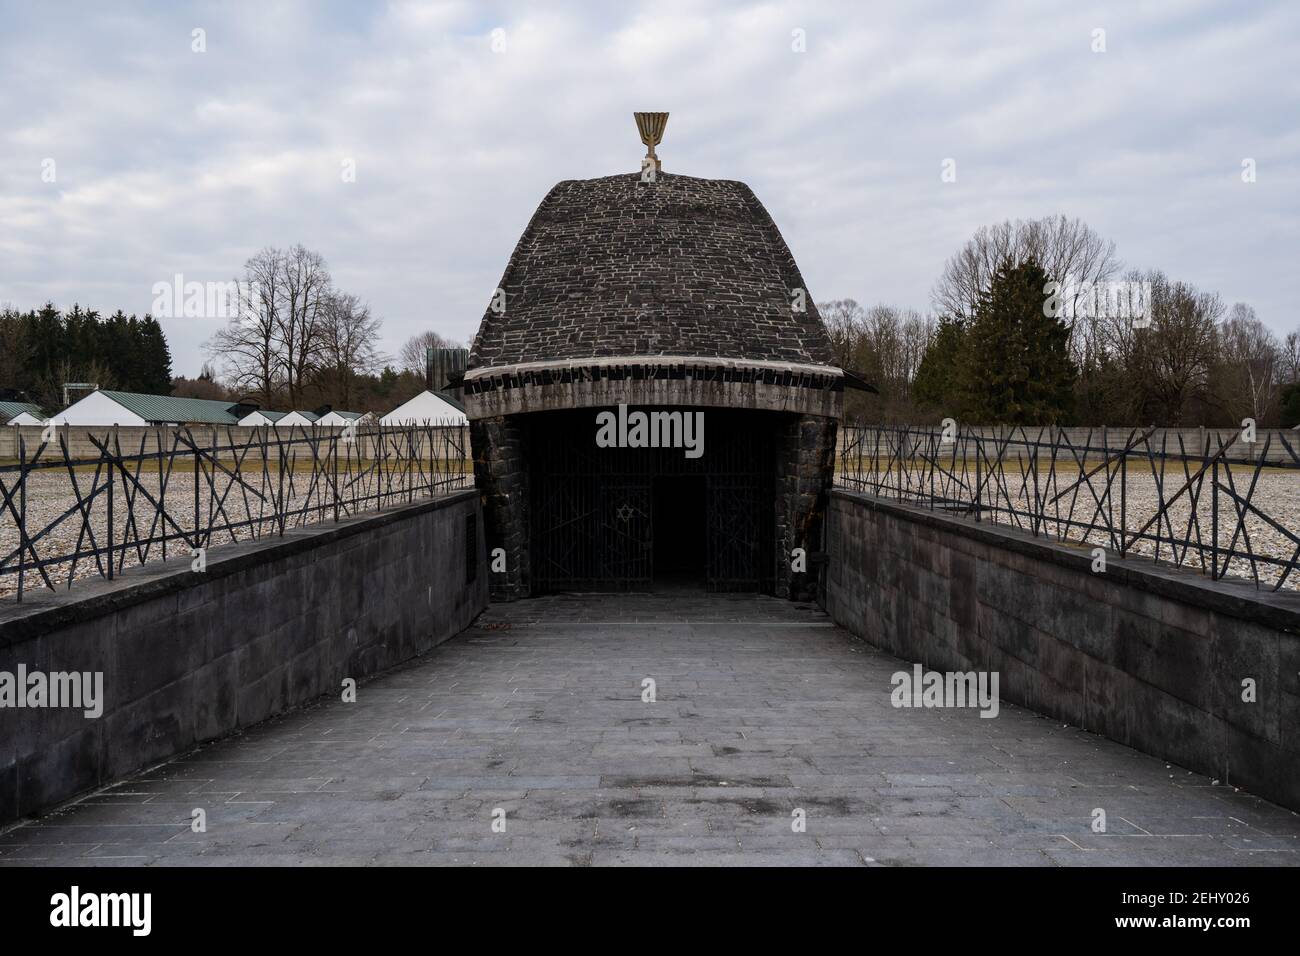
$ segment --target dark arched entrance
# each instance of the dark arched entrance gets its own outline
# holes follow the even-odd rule
[[[529,460],[531,565],[535,593],[559,590],[642,590],[654,587],[693,585],[716,591],[773,591],[775,576],[777,445],[784,414],[711,409],[704,411],[706,426],[702,456],[690,459],[681,448],[601,448],[596,445],[595,409],[538,414],[525,417],[525,444]]]

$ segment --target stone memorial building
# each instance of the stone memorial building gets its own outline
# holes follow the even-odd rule
[[[833,472],[836,429],[845,381],[804,280],[772,217],[746,184],[664,173],[653,151],[667,114],[636,114],[650,152],[639,173],[557,183],[542,200],[512,254],[473,343],[463,384],[489,555],[496,554],[492,596],[506,600],[562,590],[609,590],[691,586],[804,598],[815,588],[821,525]]]

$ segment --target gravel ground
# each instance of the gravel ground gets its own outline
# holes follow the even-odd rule
[[[166,484],[165,505],[170,521],[157,520],[155,506],[138,490],[133,503],[127,506],[133,488],[118,480],[113,487],[113,542],[166,535],[166,559],[190,561],[190,545],[186,538],[195,528],[195,490],[192,472],[173,474]],[[234,524],[234,530],[213,532],[208,548],[278,532],[273,501],[281,493],[275,473],[265,487],[259,474],[246,479],[267,498],[263,501],[252,491],[245,492],[237,485],[226,491],[224,477],[218,481],[215,499],[201,480],[199,491],[199,526]],[[28,535],[34,537],[78,502],[66,470],[31,473],[27,482],[26,510]],[[47,530],[34,544],[40,559],[84,553],[75,566],[74,580],[100,574],[90,539],[81,516],[75,512]],[[334,520],[333,493],[329,486],[313,485],[311,472],[299,472],[290,477],[286,471],[284,497],[290,511],[304,511],[289,518],[287,528]],[[351,509],[356,513],[409,500],[400,476],[393,476],[381,487],[373,478],[360,480],[345,494],[364,498]],[[0,560],[16,568],[19,533],[13,514],[6,509],[0,512]],[[95,543],[102,547],[107,541],[108,495],[101,476],[98,497],[92,502],[90,527]],[[127,567],[163,559],[162,545],[157,543],[147,550],[132,545],[117,557]],[[69,561],[46,567],[48,575],[61,588],[66,587],[73,564]],[[0,575],[0,599],[17,593],[17,573]],[[141,474],[139,481],[143,491],[159,499],[159,475]],[[428,474],[413,474],[411,479],[417,487],[410,500],[428,497]],[[89,495],[96,479],[92,470],[76,474],[82,496]],[[38,571],[27,570],[23,589],[40,589],[45,585]],[[373,498],[379,491],[392,492],[382,503]],[[450,476],[436,473],[432,478],[443,483]]]

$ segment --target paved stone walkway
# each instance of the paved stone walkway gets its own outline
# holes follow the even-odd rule
[[[1300,816],[1163,762],[1006,704],[996,719],[979,719],[977,711],[894,709],[889,676],[906,665],[853,639],[814,609],[768,598],[679,595],[561,596],[491,608],[472,629],[417,661],[360,686],[358,703],[331,702],[311,707],[170,762],[51,815],[0,834],[0,864],[868,864],[1101,865],[1110,864],[1300,864]],[[1090,831],[1094,807],[1107,812],[1107,833]],[[207,833],[190,831],[195,807],[207,814]],[[656,681],[657,702],[642,702],[642,681]],[[806,833],[791,830],[794,810],[806,811]],[[491,829],[496,808],[506,811],[505,834]]]

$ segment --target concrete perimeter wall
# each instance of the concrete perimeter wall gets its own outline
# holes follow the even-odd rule
[[[1242,583],[1217,582],[1136,559],[1109,558],[1105,573],[1092,573],[1090,551],[1062,546],[999,526],[980,524],[843,491],[832,492],[828,523],[830,562],[825,583],[825,607],[834,620],[873,645],[937,671],[998,671],[1002,698],[1300,810],[1300,594],[1277,594]],[[1257,702],[1242,701],[1244,678],[1256,681]]]
[[[56,595],[32,593],[32,601],[0,608],[0,672],[102,671],[105,703],[102,716],[88,719],[80,709],[0,708],[0,823],[46,810],[72,796],[327,694],[341,694],[344,678],[361,679],[427,651],[466,628],[487,604],[487,575],[477,494],[473,490],[288,533],[282,538],[216,548],[208,553],[206,572],[191,572],[188,559],[130,569],[114,582],[86,581]]]

